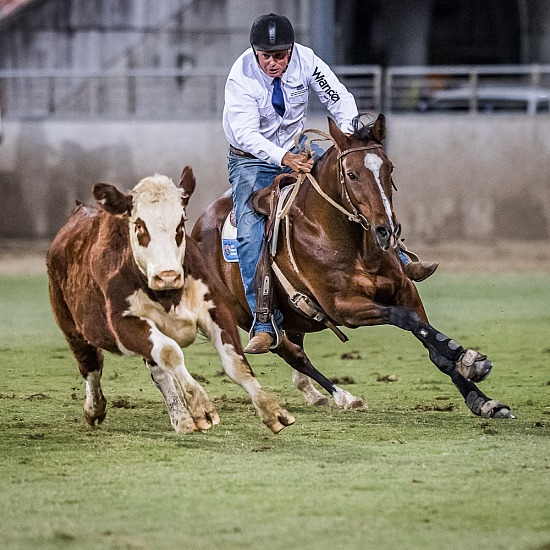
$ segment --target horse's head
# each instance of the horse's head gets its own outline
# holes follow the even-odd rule
[[[154,290],[165,290],[182,288],[184,281],[183,261],[186,247],[185,232],[185,210],[195,186],[195,179],[190,166],[183,169],[179,188],[168,177],[160,175],[144,178],[126,195],[110,184],[98,183],[93,188],[94,198],[105,211],[112,215],[125,217],[129,225],[130,244],[135,261],[139,269],[147,278],[147,285]]]
[[[375,121],[366,125],[360,125],[357,118],[356,131],[351,136],[343,133],[329,117],[329,131],[338,151],[338,174],[344,202],[348,202],[357,219],[365,229],[370,230],[377,245],[384,250],[396,247],[401,229],[392,208],[392,164],[386,155],[382,145],[386,135],[386,124],[384,115],[380,114]]]

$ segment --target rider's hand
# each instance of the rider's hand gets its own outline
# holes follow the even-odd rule
[[[307,158],[304,152],[295,154],[289,151],[282,157],[282,165],[290,167],[294,171],[301,173],[308,173],[311,171],[314,162],[312,158]]]

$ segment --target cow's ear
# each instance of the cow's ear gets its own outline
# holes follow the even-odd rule
[[[195,189],[196,185],[196,180],[191,167],[189,166],[185,166],[182,172],[180,180],[180,187],[183,191],[182,196],[182,203],[185,208],[189,201],[190,196],[192,195]]]
[[[130,214],[132,206],[132,197],[121,192],[117,188],[110,184],[102,183],[98,183],[93,186],[93,195],[98,204],[106,211],[111,214],[118,215],[125,214]]]

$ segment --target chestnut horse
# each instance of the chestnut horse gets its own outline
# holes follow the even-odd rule
[[[314,387],[309,376],[331,394],[338,405],[344,408],[366,407],[363,401],[336,386],[313,366],[303,349],[304,334],[322,330],[328,325],[306,315],[291,304],[284,286],[311,299],[323,311],[330,326],[338,333],[337,326],[352,328],[389,324],[412,333],[428,351],[429,357],[439,370],[449,376],[474,414],[485,417],[513,418],[510,408],[487,396],[474,385],[487,377],[493,366],[486,356],[462,346],[430,325],[415,284],[405,275],[396,250],[400,229],[392,205],[392,164],[386,155],[382,143],[386,134],[385,116],[381,114],[375,121],[364,126],[356,119],[354,134],[350,136],[341,132],[330,118],[329,131],[334,144],[316,163],[309,178],[301,178],[299,188],[292,193],[292,202],[287,206],[273,261],[275,270],[283,274],[274,279],[277,302],[284,316],[284,335],[273,351],[293,367],[293,382],[302,391],[309,404],[327,401]],[[192,232],[210,269],[219,274],[226,284],[228,302],[238,325],[247,331],[253,318],[246,302],[238,264],[224,261],[221,245],[222,226],[232,208],[232,198],[227,194],[212,204],[198,220]]]

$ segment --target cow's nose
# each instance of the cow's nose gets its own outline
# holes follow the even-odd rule
[[[174,270],[166,270],[159,273],[154,276],[154,283],[157,288],[168,289],[173,288],[177,288],[181,287],[181,274]]]

